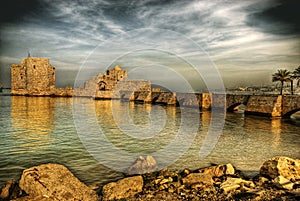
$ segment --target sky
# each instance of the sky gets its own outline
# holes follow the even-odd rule
[[[42,57],[49,58],[52,65],[56,66],[56,83],[57,87],[80,84],[92,76],[116,65],[120,65],[129,72],[129,77],[133,79],[149,79],[154,83],[177,91],[185,90],[190,86],[198,91],[205,86],[209,88],[219,88],[223,83],[225,87],[248,86],[261,86],[271,84],[271,75],[278,69],[283,68],[293,70],[300,65],[300,16],[299,12],[300,0],[148,0],[64,0],[9,0],[0,10],[0,83],[5,86],[10,86],[10,64],[18,63],[30,53],[31,57]]]

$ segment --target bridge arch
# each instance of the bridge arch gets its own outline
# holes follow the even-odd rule
[[[233,109],[238,106],[243,104],[244,105],[246,106],[251,96],[252,95],[240,94],[226,94],[226,107],[227,111],[231,112],[235,110]]]
[[[242,102],[238,102],[230,105],[227,105],[227,111],[229,112],[233,112],[234,111],[234,107],[235,108],[238,106],[244,104]]]
[[[291,110],[292,111],[289,111],[282,115],[283,118],[290,118],[291,116],[292,115],[297,112],[300,111],[300,106],[299,108]]]

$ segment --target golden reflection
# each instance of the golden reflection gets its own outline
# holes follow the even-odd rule
[[[152,109],[152,104],[146,103],[144,103],[144,107],[147,112],[150,112]]]
[[[211,112],[209,111],[202,111],[201,115],[201,119],[202,127],[205,128],[209,127],[211,120]]]
[[[98,121],[98,123],[102,124],[102,126],[107,125],[116,126],[113,113],[114,112],[118,114],[122,112],[121,108],[120,107],[121,102],[116,100],[96,100],[94,103],[94,108]]]
[[[173,117],[171,118],[175,118],[178,112],[178,108],[174,106],[168,106],[164,109],[166,109],[167,115],[168,116]]]
[[[87,101],[85,105],[86,109],[90,115],[94,113],[97,117],[98,122],[102,125],[109,125],[116,126],[120,124],[125,124],[130,122],[131,119],[133,123],[138,124],[142,126],[150,123],[150,114],[153,109],[153,105],[149,104],[144,104],[140,107],[137,107],[136,103],[132,102],[122,102],[118,100],[97,100],[93,102]],[[178,113],[178,108],[174,107],[166,107],[158,106],[162,108],[165,113],[167,118],[175,118]]]
[[[22,149],[20,150],[27,152],[34,152],[40,149],[46,148],[50,142],[50,132],[54,130],[54,99],[49,97],[34,97],[16,96],[12,96],[11,99],[12,103],[11,114],[11,118],[12,126],[16,131],[13,136],[18,139],[16,142],[21,147],[26,148],[26,150]]]
[[[280,145],[281,141],[281,119],[275,118],[274,117],[271,121],[271,132],[273,133],[272,146],[274,147],[278,147]]]

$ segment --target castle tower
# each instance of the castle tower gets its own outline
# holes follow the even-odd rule
[[[99,90],[103,91],[112,91],[117,83],[118,82],[124,79],[127,79],[127,71],[122,69],[120,66],[116,66],[111,70],[107,70],[105,74],[100,74],[97,83],[98,81],[99,86]]]
[[[55,67],[50,65],[49,59],[43,58],[33,58],[29,57],[23,59],[21,65],[13,64],[11,66],[11,94],[14,95],[50,95],[55,87]]]

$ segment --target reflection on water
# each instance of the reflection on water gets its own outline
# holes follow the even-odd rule
[[[271,131],[273,134],[272,144],[273,148],[276,148],[280,146],[280,143],[282,143],[281,134],[281,119],[275,118],[274,117],[271,121]]]
[[[20,152],[25,151],[32,152],[38,149],[43,149],[49,146],[51,138],[50,137],[51,133],[54,129],[54,115],[55,111],[54,104],[54,99],[47,97],[33,97],[15,96],[11,96],[11,126],[17,131],[12,135],[19,140],[14,141],[18,144],[15,147],[19,149],[13,151]]]
[[[142,155],[150,154],[162,148],[171,142],[174,138],[179,128],[180,122],[180,118],[178,118],[178,112],[176,107],[166,107],[156,106],[154,107],[148,104],[139,105],[138,107],[132,102],[129,103],[117,101],[107,101],[108,103],[104,101],[95,101],[95,109],[98,123],[99,123],[109,141],[113,143],[117,147],[128,152],[135,153]]]
[[[190,108],[184,108],[161,106],[146,104],[125,103],[118,101],[97,101],[83,98],[73,99],[63,98],[2,96],[0,100],[1,107],[0,114],[0,185],[11,178],[17,179],[24,168],[43,163],[60,163],[66,165],[77,176],[83,181],[89,184],[94,183],[103,183],[114,180],[123,176],[118,172],[104,166],[90,155],[78,135],[74,123],[72,108],[75,105],[79,105],[87,115],[87,118],[104,131],[106,138],[118,149],[131,153],[142,155],[156,153],[174,141],[180,130],[185,134],[181,140],[182,144],[189,140],[193,140],[188,150],[183,153],[179,153],[174,149],[162,154],[165,159],[175,155],[178,159],[168,167],[177,169],[186,168],[194,169],[216,163],[232,163],[239,169],[245,171],[258,171],[263,162],[272,157],[281,155],[298,158],[300,157],[299,147],[300,141],[299,125],[295,124],[290,121],[281,119],[272,119],[264,117],[249,116],[239,113],[227,113],[223,132],[211,154],[203,160],[199,160],[199,152],[211,124],[211,113],[207,111],[200,112]],[[85,129],[87,134],[92,133],[95,137],[91,141],[97,140],[97,133],[90,129]],[[196,136],[191,135],[192,129],[196,124]],[[102,159],[109,161],[114,156],[107,153],[109,157]],[[114,158],[117,165],[119,157]],[[158,159],[159,163],[164,162]]]

